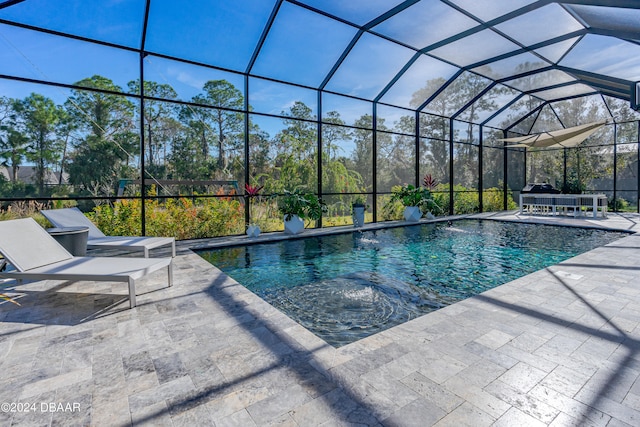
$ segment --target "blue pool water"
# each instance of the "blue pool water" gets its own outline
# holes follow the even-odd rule
[[[549,266],[623,237],[624,233],[589,229],[492,221],[462,220],[452,224],[438,223],[302,239],[200,252],[201,256],[246,287],[333,346],[339,347]]]

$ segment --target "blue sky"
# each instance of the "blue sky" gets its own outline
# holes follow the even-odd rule
[[[238,72],[246,71],[275,3],[271,0],[194,0],[185,2],[152,0],[145,49],[151,52],[178,57]],[[394,37],[415,49],[478,24],[438,0],[423,0],[373,28],[381,36],[365,33],[326,85],[326,89],[372,100],[416,53],[383,37]],[[97,73],[109,78],[122,87],[139,76],[139,59],[137,53],[0,24],[0,74],[71,84]],[[251,71],[253,75],[282,80],[318,88],[357,32],[357,28],[284,1]],[[145,0],[27,0],[0,10],[0,18],[133,48],[140,48]],[[574,46],[575,38],[535,50],[551,62],[562,59],[562,64],[632,80],[640,80],[640,47],[611,37],[588,34]],[[243,79],[240,74],[191,65],[150,56],[146,60],[146,79],[172,85],[184,101],[199,93],[205,81],[225,78],[243,91]],[[552,3],[499,26],[502,32],[524,43],[541,41],[584,27],[562,8]],[[412,94],[430,79],[449,79],[458,68],[434,57],[420,56],[382,98],[383,102],[409,108]],[[449,46],[438,47],[430,52],[458,65],[468,65],[488,55],[507,53],[520,47],[485,29]],[[313,91],[251,78],[250,104],[258,111],[277,115],[299,99],[315,108],[316,95]],[[364,24],[397,4],[401,0],[302,0],[308,5],[342,17],[356,24]],[[533,0],[452,0],[485,20],[530,4]],[[63,102],[69,91],[26,85],[0,79],[1,95],[21,98],[34,91],[46,94],[58,102]],[[327,95],[325,110],[339,110],[346,121],[351,122],[361,115],[365,104],[370,112],[370,104]],[[539,57],[524,54],[499,62],[512,72],[518,65]]]
[[[245,70],[273,5],[269,1],[216,2],[216,14],[209,15],[201,12],[212,8],[212,1],[168,2],[153,0],[146,46],[149,50],[210,64],[241,72]],[[0,73],[25,78],[71,84],[96,74],[108,77],[125,90],[127,82],[137,79],[139,71],[139,56],[135,53],[59,36],[36,32],[8,25],[0,25]],[[286,4],[277,20],[281,29],[272,32],[254,68],[256,74],[284,80],[288,79],[297,83],[317,86],[356,31],[351,27],[340,25],[328,36],[322,27],[331,24],[330,19],[302,10],[307,19],[301,21],[296,19],[290,5]],[[0,11],[0,17],[22,23],[132,47],[140,46],[144,2],[139,0],[102,1],[52,1],[29,0]],[[188,100],[200,93],[205,81],[224,78],[243,91],[244,78],[239,74],[148,56],[145,61],[146,79],[169,84],[178,92],[180,100]],[[256,111],[273,114],[286,110],[298,99],[315,109],[317,97],[314,91],[251,78],[251,102]],[[69,90],[0,80],[0,90],[3,96],[22,98],[35,91],[62,103],[69,94]],[[349,106],[341,107],[334,96],[330,98],[334,108],[341,108],[349,121],[355,120]],[[291,31],[305,31],[305,38],[315,35],[316,39],[301,43],[299,39],[289,37]],[[290,59],[307,50],[306,61],[294,61]],[[327,46],[320,54],[314,46]],[[282,52],[298,51],[283,57]]]

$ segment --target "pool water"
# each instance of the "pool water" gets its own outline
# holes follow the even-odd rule
[[[330,344],[337,347],[350,343],[562,261],[625,236],[625,233],[590,229],[493,221],[464,220],[451,223],[435,223],[372,231],[351,233],[205,251],[199,255]]]

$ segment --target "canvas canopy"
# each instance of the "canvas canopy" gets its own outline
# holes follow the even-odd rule
[[[506,142],[515,142],[507,147],[545,148],[570,148],[578,145],[595,132],[606,124],[606,120],[600,121],[554,131],[540,133],[519,137],[508,138],[499,140]]]

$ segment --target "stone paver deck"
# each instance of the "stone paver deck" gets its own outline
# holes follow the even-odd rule
[[[0,305],[0,425],[35,426],[51,425],[248,426],[620,426],[640,426],[640,234],[632,234],[620,240],[339,349],[330,346],[239,285],[183,246],[175,260],[175,285],[167,289],[162,271],[138,283],[138,308],[128,309],[126,285],[106,283],[35,282],[5,290],[18,295],[22,308],[6,303]],[[605,220],[519,217],[512,213],[481,215],[509,220],[559,221],[639,231],[640,215],[611,215]]]

